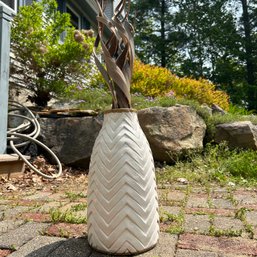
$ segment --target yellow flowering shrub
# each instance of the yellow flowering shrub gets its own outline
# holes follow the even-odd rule
[[[143,94],[143,95],[156,97],[164,94],[170,90],[171,89],[170,84],[174,82],[175,78],[168,69],[163,68],[155,66],[149,65],[144,64],[137,60],[136,60],[134,64],[134,68],[132,82],[132,92],[139,92]]]
[[[142,95],[155,97],[158,96],[169,95],[169,92],[174,92],[175,98],[183,98],[197,100],[200,104],[205,103],[209,105],[216,104],[227,111],[229,107],[229,96],[225,92],[221,91],[215,89],[215,85],[209,81],[204,79],[197,80],[189,78],[180,78],[170,72],[168,69],[160,67],[144,64],[136,59],[134,66],[134,72],[132,80],[132,84],[131,88],[132,92],[138,92],[142,94]]]

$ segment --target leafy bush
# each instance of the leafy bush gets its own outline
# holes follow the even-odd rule
[[[241,151],[240,153],[232,155],[226,163],[225,166],[225,170],[234,176],[241,177],[248,179],[251,178],[255,178],[256,180],[257,172],[257,152],[253,150],[249,150],[245,151]]]
[[[211,182],[215,181],[225,185],[229,182],[236,182],[236,184],[244,184],[246,183],[256,185],[257,165],[257,151],[237,149],[231,150],[224,141],[223,143],[214,145],[208,143],[202,152],[190,150],[187,154],[185,160],[181,161],[182,160],[177,161],[175,165],[167,166],[157,169],[157,178],[159,183],[171,183],[181,177],[187,179],[191,182],[197,182],[201,184],[208,184]]]
[[[168,69],[144,64],[139,61],[135,61],[134,72],[132,83],[132,92],[138,92],[142,94],[142,95],[155,97],[173,94],[177,98],[184,98],[188,99],[197,100],[200,104],[205,103],[209,105],[216,104],[227,111],[229,107],[229,98],[227,94],[223,91],[215,90],[215,85],[208,81],[203,79],[198,80],[187,78],[180,78],[170,72]]]
[[[32,5],[21,7],[12,24],[12,31],[11,35],[12,49],[15,55],[16,59],[21,65],[13,67],[16,69],[11,69],[13,74],[20,74],[27,87],[34,93],[28,97],[33,102],[40,106],[46,106],[48,101],[54,96],[63,94],[65,88],[73,84],[81,87],[90,71],[90,65],[89,60],[92,53],[94,40],[92,31],[79,31],[74,29],[71,25],[69,14],[61,14],[57,9],[57,4],[55,0],[43,0],[39,2],[33,1]],[[64,40],[61,42],[61,37]]]
[[[246,109],[243,107],[231,104],[229,106],[229,113],[232,114],[248,115],[250,115],[254,113],[254,111],[250,111]]]
[[[101,110],[102,111],[110,108],[112,101],[112,99],[110,93],[106,90],[102,88],[83,88],[77,89],[79,88],[74,87],[66,93],[66,97],[68,100],[73,99],[77,101],[78,105],[77,107],[80,109],[97,110],[97,111]]]
[[[132,81],[132,91],[134,92],[138,92],[146,96],[150,96],[155,97],[163,95],[167,93],[171,90],[171,85],[175,83],[176,77],[173,75],[171,73],[168,69],[160,67],[149,65],[144,64],[136,59],[134,66],[134,71]]]

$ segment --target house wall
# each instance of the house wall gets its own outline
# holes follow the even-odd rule
[[[0,5],[0,154],[5,153],[7,142],[7,124],[8,102],[8,90],[9,82],[8,84],[9,72],[9,66],[10,40],[10,28],[11,14],[10,10],[5,7]]]

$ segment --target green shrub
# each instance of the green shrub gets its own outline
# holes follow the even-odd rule
[[[82,86],[91,69],[89,59],[92,53],[94,40],[92,31],[79,31],[74,29],[71,25],[69,14],[62,14],[57,9],[57,4],[55,0],[43,0],[39,2],[35,1],[30,5],[21,7],[12,24],[12,31],[11,35],[12,49],[20,66],[14,66],[11,73],[13,74],[22,74],[24,82],[32,92],[28,99],[40,106],[46,106],[48,101],[54,96],[63,94],[66,88],[72,85]],[[61,42],[61,37],[64,40]]]
[[[246,179],[255,178],[256,180],[257,176],[257,152],[253,150],[249,150],[245,151],[241,151],[236,154],[233,154],[227,161],[224,166],[225,166],[225,171],[228,172],[234,176],[238,177],[242,177]]]
[[[103,111],[111,106],[112,101],[110,93],[105,90],[106,89],[98,88],[82,88],[78,89],[77,87],[71,87],[67,93],[66,91],[66,97],[68,100],[72,99],[77,100],[78,104],[77,108],[90,110]]]
[[[231,104],[230,103],[228,112],[231,114],[245,115],[249,115],[253,114],[253,111],[249,111],[246,109],[240,106],[235,105]]]

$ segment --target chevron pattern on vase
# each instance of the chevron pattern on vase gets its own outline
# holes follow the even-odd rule
[[[158,207],[155,174],[154,164],[152,154],[147,140],[138,122],[137,116],[136,112],[125,111],[127,112],[113,112],[105,114],[103,126],[96,140],[91,158],[89,173],[88,198],[88,240],[90,245],[98,251],[121,255],[138,253],[146,251],[154,247],[158,241],[159,235],[159,224]]]

